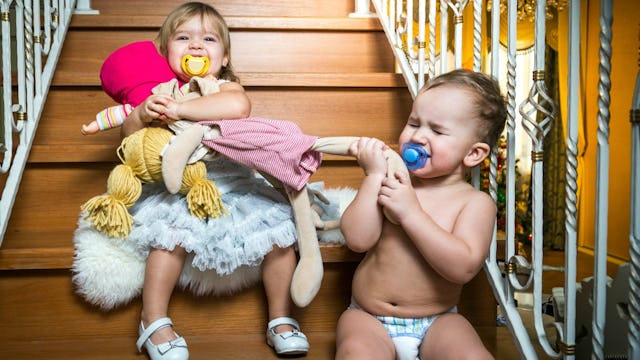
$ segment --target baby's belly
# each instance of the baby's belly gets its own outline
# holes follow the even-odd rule
[[[369,253],[357,269],[352,282],[352,295],[357,304],[367,312],[377,315],[404,317],[423,317],[441,313],[447,311],[457,304],[461,290],[461,286],[446,281],[423,262],[417,262],[411,259],[392,264]]]

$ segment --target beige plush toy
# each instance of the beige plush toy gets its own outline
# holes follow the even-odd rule
[[[107,194],[89,200],[82,208],[88,213],[86,218],[92,222],[97,229],[111,235],[125,237],[131,229],[130,217],[126,211],[138,199],[140,190],[130,190],[140,188],[140,182],[164,182],[170,192],[187,194],[189,207],[193,214],[200,217],[215,217],[224,215],[226,211],[221,203],[214,184],[201,171],[197,177],[192,176],[193,168],[203,169],[202,159],[215,159],[216,152],[202,145],[203,139],[214,139],[222,135],[216,126],[205,126],[189,121],[176,121],[171,127],[176,136],[169,131],[156,128],[145,128],[124,139],[119,151],[124,167],[120,165],[110,174]],[[323,264],[319,247],[316,229],[327,225],[318,221],[318,213],[311,206],[310,195],[305,185],[298,189],[286,186],[267,168],[259,172],[277,188],[285,193],[291,204],[298,240],[299,260],[292,280],[291,295],[295,305],[306,307],[315,297],[320,288],[323,275]],[[317,137],[308,152],[350,156],[350,147],[359,137]],[[210,80],[194,77],[190,83],[189,94],[181,100],[217,91],[217,85]],[[386,150],[389,175],[399,170],[407,171],[401,157],[392,150]],[[169,94],[176,97],[179,92],[177,81],[157,85],[153,92]],[[143,138],[135,141],[136,147],[130,146],[134,139]],[[132,175],[140,180],[134,181]],[[123,148],[131,151],[122,152]]]

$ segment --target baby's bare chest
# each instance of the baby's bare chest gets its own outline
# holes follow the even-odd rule
[[[423,210],[427,214],[439,225],[448,231],[452,230],[458,216],[467,202],[466,198],[461,194],[457,194],[454,192],[445,192],[443,193],[435,193],[419,194],[418,199]]]

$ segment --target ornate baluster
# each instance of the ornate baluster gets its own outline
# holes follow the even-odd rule
[[[532,141],[532,207],[533,229],[532,233],[533,291],[533,307],[534,323],[539,342],[547,354],[553,357],[560,356],[549,343],[544,327],[542,316],[542,270],[543,264],[542,259],[543,237],[543,164],[544,138],[552,127],[557,111],[556,105],[548,94],[546,87],[544,67],[545,65],[546,1],[538,0],[536,4],[535,21],[535,68],[533,72],[533,84],[528,97],[520,106],[520,113],[522,117],[522,125]]]
[[[604,359],[604,335],[606,307],[607,276],[606,272],[608,199],[609,179],[608,175],[609,167],[609,123],[610,115],[609,111],[610,101],[611,42],[612,6],[611,1],[603,0],[601,4],[600,21],[600,51],[598,95],[598,130],[597,134],[598,142],[597,152],[596,211],[596,237],[594,265],[596,285],[593,296],[594,310],[592,328],[592,359]]]
[[[561,351],[568,357],[573,358],[575,353],[576,285],[577,229],[577,199],[578,157],[578,103],[579,91],[580,35],[580,2],[571,2],[569,14],[569,64],[568,69],[569,86],[566,147],[565,220],[565,246],[564,327],[560,329],[560,324],[555,324],[560,336]]]

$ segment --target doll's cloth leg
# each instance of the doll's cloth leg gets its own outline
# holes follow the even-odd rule
[[[339,137],[326,137],[318,138],[312,147],[313,150],[323,153],[338,155],[350,156],[349,151],[349,146],[354,142],[358,141],[360,137],[341,136]]]
[[[316,295],[320,288],[323,275],[323,265],[316,232],[312,217],[311,208],[306,187],[299,191],[289,190],[288,194],[294,216],[298,238],[299,261],[293,276],[291,286],[291,295],[292,299],[297,306],[304,307],[308,305]]]
[[[316,142],[312,147],[313,150],[323,153],[338,155],[352,156],[349,152],[349,148],[352,143],[359,140],[359,137],[354,137],[344,136],[342,137],[326,137],[318,138]],[[384,150],[385,159],[387,160],[388,166],[387,176],[392,176],[397,171],[407,172],[406,166],[398,153],[391,149]]]
[[[189,159],[194,151],[201,143],[204,132],[203,127],[195,123],[188,127],[181,133],[175,136],[165,148],[162,154],[162,174],[164,183],[168,191],[173,194],[178,193],[181,187],[184,170],[187,164]]]
[[[312,149],[319,152],[340,155],[350,156],[349,149],[350,145],[359,139],[359,137],[346,137],[329,137],[319,138],[313,146]],[[393,176],[398,171],[408,174],[408,171],[402,159],[398,153],[391,149],[384,150],[385,159],[387,160],[387,176],[389,177]],[[393,224],[399,224],[399,220],[393,219],[385,210],[385,215]]]

